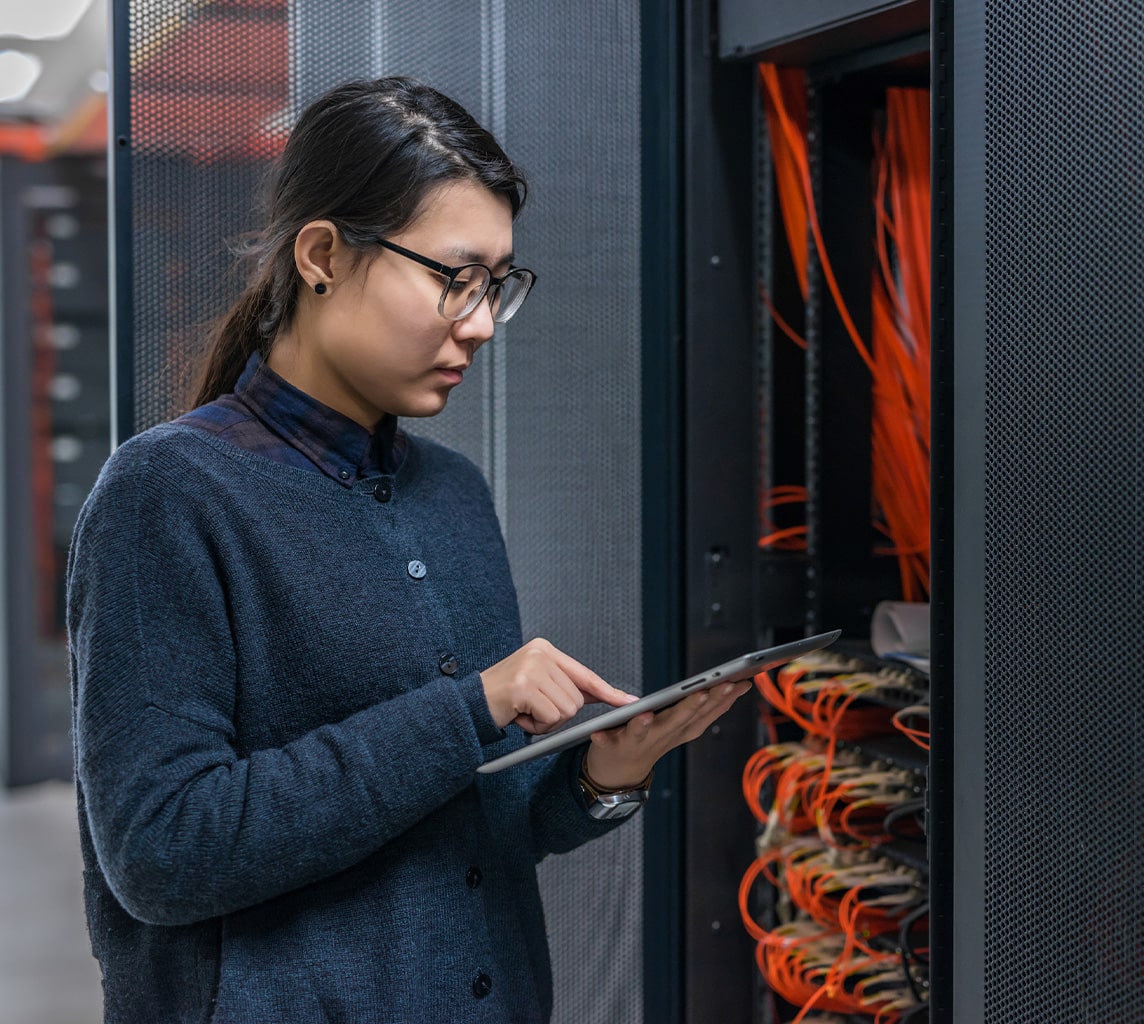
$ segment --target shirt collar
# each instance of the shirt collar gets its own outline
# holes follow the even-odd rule
[[[256,351],[250,357],[234,388],[235,396],[270,430],[307,456],[322,472],[348,487],[362,477],[392,471],[398,418],[387,413],[372,432],[292,385],[265,364]]]

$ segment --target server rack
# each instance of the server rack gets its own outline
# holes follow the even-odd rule
[[[941,906],[934,973],[935,1019],[942,1021],[1134,1021],[1144,1003],[1144,903],[1132,881],[1144,866],[1144,758],[1137,689],[1119,668],[1140,660],[1143,562],[1140,538],[1142,420],[1140,353],[1144,240],[1138,154],[1144,146],[1144,10],[1104,0],[1072,5],[977,2],[935,6],[936,191],[935,395],[945,448],[935,512],[945,527],[935,610],[939,731],[934,738],[934,873]]]
[[[759,285],[781,302],[795,290],[775,199],[755,61],[770,58],[811,69],[812,171],[826,243],[854,318],[868,326],[873,227],[870,179],[872,113],[886,84],[928,85],[928,11],[916,4],[768,5],[720,4],[716,11],[700,4],[687,7],[684,58],[684,236],[686,413],[686,610],[688,667],[697,670],[720,655],[822,629],[841,627],[850,639],[866,637],[875,602],[898,595],[894,562],[871,555],[869,442],[870,392],[856,383],[868,378],[832,306],[812,251],[805,329],[810,350],[805,358],[772,328]],[[757,718],[745,712],[726,717],[715,734],[687,749],[684,839],[687,899],[682,1020],[775,1020],[737,915],[735,889],[753,855],[757,827],[741,796],[742,767],[760,743]],[[776,554],[759,551],[758,493],[776,482],[804,483],[808,491],[808,551]],[[896,746],[893,751],[924,778],[925,760]],[[924,868],[917,847],[902,854]]]
[[[106,163],[102,158],[60,157],[37,164],[5,157],[0,163],[3,285],[2,308],[4,346],[0,364],[4,453],[2,463],[3,553],[0,557],[3,613],[0,630],[0,784],[15,786],[71,777],[70,706],[66,661],[64,572],[71,533],[80,506],[108,453],[107,262]]]
[[[751,240],[744,135],[762,139],[749,86],[726,103],[706,102],[747,63],[761,56],[809,69],[812,84],[812,165],[829,247],[849,299],[862,295],[869,208],[861,148],[862,83],[925,69],[932,86],[933,160],[932,708],[933,750],[927,766],[932,978],[929,1019],[944,1022],[1133,1020],[1144,1000],[1144,902],[1124,881],[1142,868],[1143,777],[1137,693],[1106,677],[1139,658],[1141,613],[1139,332],[1142,243],[1138,153],[1144,143],[1140,67],[1141,11],[1105,1],[1052,9],[1032,3],[935,3],[931,12],[917,4],[756,5],[723,1],[716,12],[693,10],[685,94],[703,98],[685,111],[692,148],[685,175],[688,221],[687,365],[698,401],[688,412],[689,492],[714,444],[740,438],[738,453],[720,452],[720,508],[704,504],[710,490],[690,493],[687,539],[688,658],[700,662],[716,628],[741,627],[744,607],[753,609],[755,627],[863,626],[871,600],[888,594],[875,566],[847,559],[866,542],[854,534],[857,446],[821,415],[841,402],[861,421],[861,399],[822,362],[845,359],[830,305],[812,285],[805,328],[812,341],[804,407],[772,392],[777,349],[760,313],[761,337],[751,333],[752,263],[776,293],[789,286],[772,257],[782,245],[765,188],[755,198],[756,237]],[[713,574],[709,554],[723,567],[751,543],[741,512],[752,496],[732,481],[765,474],[777,464],[769,415],[785,401],[808,438],[811,550],[805,559],[760,560],[754,592],[739,573]],[[688,809],[736,788],[731,772],[700,749],[688,754]],[[744,400],[743,377],[759,381],[756,424],[708,433],[699,416],[732,423],[711,396]],[[733,986],[731,966],[721,974],[696,973],[686,1018],[697,1020],[715,977]],[[739,289],[720,288],[702,262],[729,250]],[[734,799],[696,812],[725,822],[728,837],[739,829]],[[706,944],[705,921],[693,915],[684,945]],[[709,195],[729,186],[739,197],[730,205]],[[756,341],[757,363],[748,364],[742,351]],[[756,998],[753,1019],[770,1019]],[[712,621],[711,594],[725,621]]]

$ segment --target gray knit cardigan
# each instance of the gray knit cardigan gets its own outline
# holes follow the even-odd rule
[[[222,1024],[546,1021],[552,1005],[551,969],[534,865],[549,852],[567,851],[614,826],[589,817],[575,781],[584,748],[490,776],[475,775],[477,765],[526,741],[517,726],[500,731],[490,716],[478,673],[521,645],[519,617],[502,538],[484,479],[469,460],[437,444],[414,437],[387,502],[374,500],[372,479],[348,490],[323,476],[273,462],[188,427],[166,424],[129,440],[111,456],[79,518],[69,559],[68,609],[78,793],[88,925],[104,980],[106,1024]]]

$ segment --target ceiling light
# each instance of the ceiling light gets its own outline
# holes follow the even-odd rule
[[[30,3],[26,0],[0,0],[0,36],[13,36],[35,40],[60,38],[71,32],[91,5],[94,0],[42,0],[38,3]]]
[[[40,75],[43,63],[36,57],[19,51],[5,50],[0,53],[0,102],[8,102],[22,100],[28,93]]]

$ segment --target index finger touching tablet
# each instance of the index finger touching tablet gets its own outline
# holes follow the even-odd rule
[[[645,711],[655,711],[678,702],[688,695],[720,684],[748,679],[761,672],[827,646],[840,637],[840,630],[833,630],[741,656],[638,699],[629,700],[630,696],[606,683],[590,670],[568,657],[573,669],[564,668],[586,694],[598,693],[605,703],[613,702],[605,694],[616,695],[628,702],[586,719],[578,718],[564,727],[526,744],[507,754],[489,761],[477,768],[478,773],[492,773],[532,759],[566,749],[589,739],[592,733],[618,727]]]

